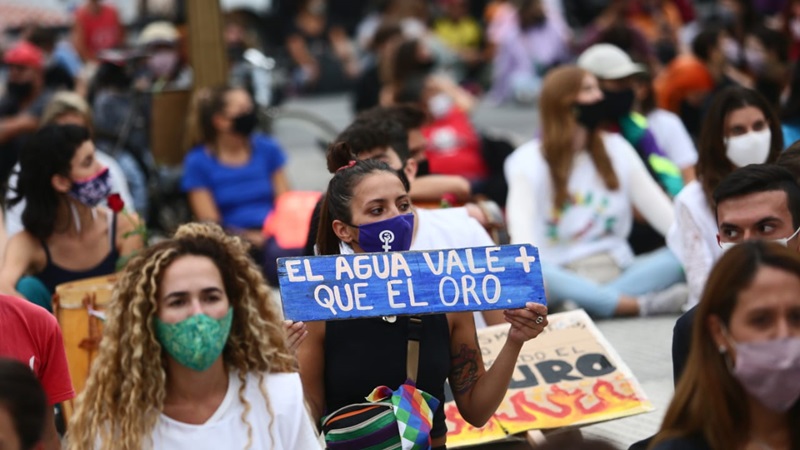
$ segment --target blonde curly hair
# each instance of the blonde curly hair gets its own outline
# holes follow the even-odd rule
[[[108,309],[103,338],[84,390],[78,398],[75,412],[69,424],[67,439],[69,449],[91,449],[100,441],[104,449],[138,450],[152,447],[151,433],[163,408],[166,392],[166,375],[162,347],[156,338],[153,323],[158,311],[158,291],[164,272],[177,258],[187,255],[208,256],[216,265],[221,274],[227,296],[233,309],[233,321],[229,337],[222,354],[226,368],[236,371],[241,382],[239,397],[245,407],[242,418],[248,428],[248,448],[252,442],[252,426],[245,419],[251,407],[244,397],[247,372],[257,372],[260,376],[261,393],[270,407],[263,381],[263,373],[293,372],[297,370],[296,361],[287,346],[284,329],[276,306],[260,271],[247,254],[248,245],[238,237],[227,236],[218,225],[193,223],[181,226],[172,239],[161,242],[147,249],[128,264],[115,289]]]

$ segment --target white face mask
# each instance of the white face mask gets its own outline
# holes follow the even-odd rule
[[[447,94],[441,93],[435,95],[428,100],[428,108],[431,115],[435,118],[439,118],[447,114],[451,109],[453,104],[453,100]]]
[[[766,162],[770,152],[771,146],[771,132],[769,128],[761,131],[754,131],[743,135],[731,137],[725,140],[726,148],[726,156],[736,167],[743,167],[752,164],[761,164]]]
[[[788,247],[788,241],[794,238],[800,231],[800,227],[790,236],[785,238],[781,238],[772,240],[768,240],[768,242],[772,242],[777,243],[785,247]],[[722,242],[717,242],[724,252],[734,247],[739,242]]]

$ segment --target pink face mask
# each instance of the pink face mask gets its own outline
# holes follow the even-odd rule
[[[748,393],[759,401],[768,409],[778,412],[786,412],[795,404],[800,397],[800,338],[786,338],[757,342],[736,342],[726,333],[730,342],[734,342],[736,353],[736,361],[731,371],[734,376]]]
[[[156,78],[162,78],[171,75],[178,63],[178,56],[176,52],[171,50],[160,50],[150,56],[147,65]]]

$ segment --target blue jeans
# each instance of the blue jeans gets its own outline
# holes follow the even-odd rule
[[[649,293],[663,290],[685,279],[681,264],[668,248],[664,247],[648,254],[637,256],[631,265],[624,269],[620,276],[608,283],[602,285],[581,276],[563,267],[542,262],[542,269],[547,295],[548,304],[555,305],[567,300],[573,301],[594,317],[612,317],[621,296],[625,295],[634,297]]]

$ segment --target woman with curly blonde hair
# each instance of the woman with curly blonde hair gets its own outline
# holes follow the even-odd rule
[[[247,255],[247,244],[239,238],[225,235],[219,226],[208,224],[188,224],[179,228],[173,239],[154,245],[130,262],[119,281],[107,313],[104,335],[98,355],[69,427],[67,439],[70,449],[161,449],[263,449],[320,448],[304,405],[300,379],[274,302],[259,270]]]

